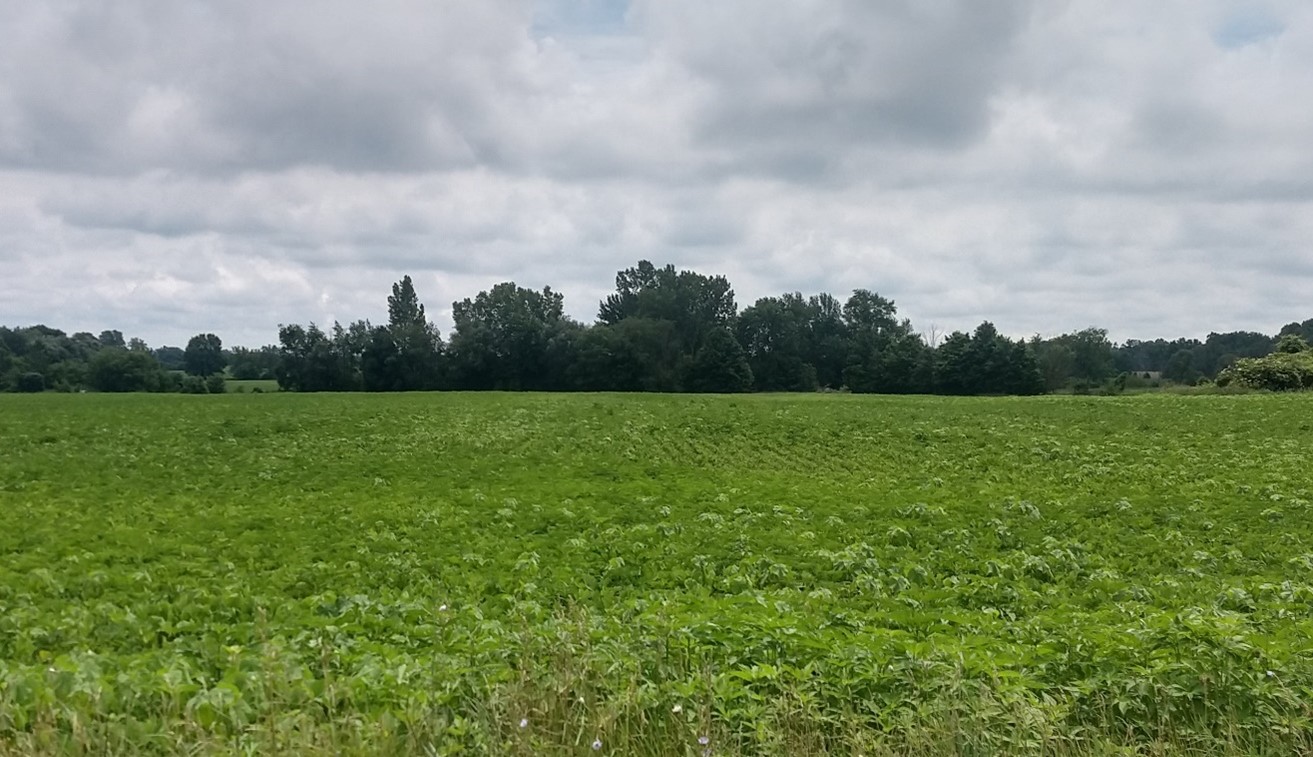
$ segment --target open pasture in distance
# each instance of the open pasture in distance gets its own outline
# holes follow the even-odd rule
[[[1313,396],[948,398],[473,394],[319,395],[248,396],[0,396],[0,753],[692,754],[1289,754],[1309,751],[1313,672]]]
[[[253,392],[258,389],[261,392],[275,392],[280,391],[277,381],[272,379],[226,379],[225,384],[226,392],[235,393]]]

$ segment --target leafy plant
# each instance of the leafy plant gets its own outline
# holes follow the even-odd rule
[[[259,397],[9,395],[0,403],[0,754],[130,753],[571,754],[1293,754],[1313,750],[1308,702],[1313,688],[1313,541],[1309,395],[990,398],[470,394],[310,395],[272,393]]]

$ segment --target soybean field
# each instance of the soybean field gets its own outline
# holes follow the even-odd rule
[[[718,396],[535,394],[262,395],[17,395],[0,397],[0,754],[1037,755],[1310,753],[1313,734],[1313,397],[1301,395],[967,398],[788,395]]]

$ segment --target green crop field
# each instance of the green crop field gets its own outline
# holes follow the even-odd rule
[[[252,392],[258,389],[261,392],[275,392],[280,391],[277,381],[272,379],[227,379],[225,382],[227,392],[234,393]]]
[[[230,396],[0,396],[0,753],[9,754],[869,754],[1296,754],[1313,750],[1313,396],[914,398],[826,395],[737,397],[495,394],[295,395]]]

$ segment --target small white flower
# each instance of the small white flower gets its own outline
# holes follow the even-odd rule
[[[529,722],[527,718],[522,718],[519,722],[519,727],[522,729],[527,727]]]
[[[1270,678],[1272,678],[1276,676],[1275,672],[1271,670],[1267,670],[1266,672],[1266,676]]]
[[[600,739],[595,739],[591,746],[594,751],[599,751],[602,747],[602,743]]]
[[[447,604],[443,604],[438,608],[440,612],[445,612],[448,608]]]
[[[706,747],[709,743],[709,737],[705,735],[698,737],[698,744]]]
[[[677,714],[681,713],[683,708],[681,704],[675,704],[671,710],[672,713]]]

